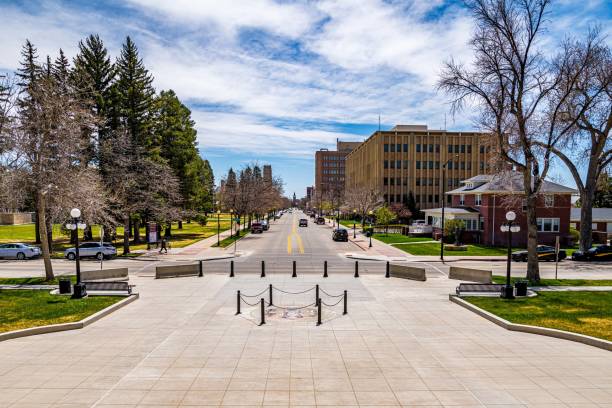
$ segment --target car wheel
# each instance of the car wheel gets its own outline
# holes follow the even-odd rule
[[[102,260],[104,257],[103,253],[99,252],[96,255],[96,259],[98,260]]]
[[[25,254],[21,252],[19,252],[18,254],[17,252],[16,258],[19,260],[24,260],[25,258]]]
[[[76,255],[73,253],[69,253],[67,256],[68,260],[74,261],[76,259]]]

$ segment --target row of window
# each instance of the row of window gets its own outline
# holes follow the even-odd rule
[[[324,174],[344,174],[344,169],[323,169],[322,172]]]
[[[402,152],[407,153],[409,150],[409,145],[406,143],[403,144],[399,143],[385,143],[383,146],[384,152]],[[451,144],[447,146],[448,153],[463,153],[472,154],[472,145],[468,144],[457,144],[453,145]],[[436,153],[440,153],[440,144],[415,144],[415,149],[417,153],[423,152]],[[488,146],[480,146],[480,153],[490,152],[490,147]]]
[[[540,232],[559,232],[560,226],[560,218],[537,218],[537,230]]]
[[[415,161],[416,169],[440,169],[440,161]],[[447,169],[451,170],[454,168],[456,170],[471,170],[472,168],[471,162],[467,162],[449,161]],[[484,163],[481,161],[481,167],[484,167]]]
[[[476,194],[475,197],[475,201],[474,205],[477,206],[483,205],[482,204],[482,195],[480,194]],[[465,195],[463,194],[461,194],[459,200],[459,205],[465,205]]]
[[[336,156],[330,155],[326,155],[322,157],[323,159],[323,161],[342,161],[344,160],[344,156]]]
[[[386,186],[401,186],[399,185],[408,186],[408,177],[402,177],[404,178],[396,177],[383,177],[383,185]],[[415,181],[416,186],[439,186],[439,178],[416,178]],[[460,178],[448,178],[447,181],[447,187],[458,187],[460,182]]]

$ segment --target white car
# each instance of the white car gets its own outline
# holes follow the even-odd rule
[[[94,257],[99,260],[106,259],[116,256],[117,252],[115,247],[109,243],[100,244],[99,242],[90,242],[79,245],[79,254],[80,258],[90,257]],[[64,255],[66,259],[72,260],[76,260],[76,248],[73,247],[65,250]]]
[[[0,258],[9,258],[21,260],[35,258],[41,255],[41,251],[40,248],[21,243],[11,243],[7,244],[0,244]]]

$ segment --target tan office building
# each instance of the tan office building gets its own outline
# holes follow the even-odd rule
[[[362,142],[345,142],[337,140],[337,150],[333,151],[326,149],[321,149],[315,152],[315,181],[314,192],[317,196],[318,200],[323,200],[328,199],[328,195],[341,193],[344,189],[345,181],[345,158],[351,151],[359,146]]]
[[[477,132],[452,132],[444,130],[428,130],[427,126],[417,125],[398,125],[388,131],[377,131],[358,147],[347,155],[345,161],[345,188],[349,189],[356,186],[371,188],[379,191],[387,203],[406,203],[411,191],[417,203],[422,209],[439,207],[443,165],[449,161],[446,172],[446,191],[459,187],[460,181],[488,171],[490,151],[485,134]]]

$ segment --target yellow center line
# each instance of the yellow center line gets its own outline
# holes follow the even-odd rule
[[[293,214],[292,226],[292,230],[290,234],[288,235],[287,240],[287,250],[288,254],[292,254],[292,237],[295,236],[299,251],[302,255],[304,253],[304,249],[302,240],[300,235],[298,234],[296,226],[296,214]]]

